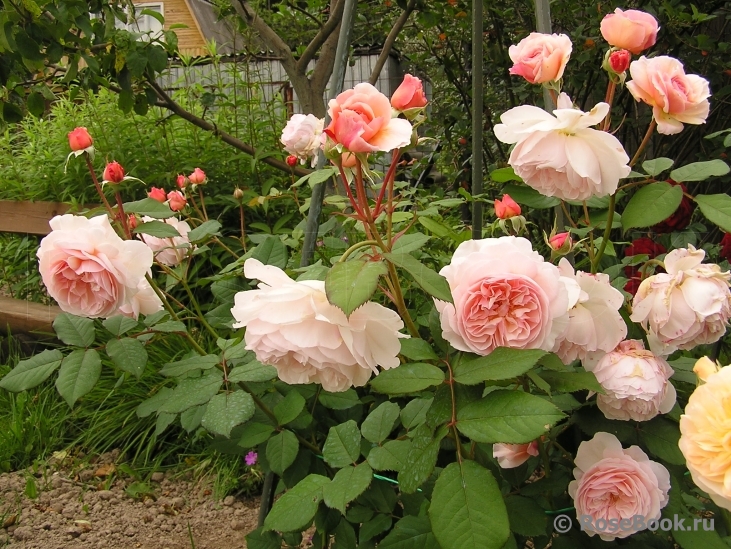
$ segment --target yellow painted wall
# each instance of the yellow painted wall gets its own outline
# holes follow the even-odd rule
[[[205,41],[186,1],[187,0],[161,0],[163,5],[163,10],[165,21],[165,30],[174,24],[185,24],[188,28],[174,30],[178,38],[178,47],[181,52],[186,55],[200,56],[205,54]],[[152,0],[133,0],[134,5],[149,3]]]

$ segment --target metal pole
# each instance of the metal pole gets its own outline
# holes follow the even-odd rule
[[[344,9],[340,29],[333,72],[329,83],[328,100],[335,98],[342,91],[348,58],[352,26],[357,3],[357,0],[345,0]],[[312,263],[319,226],[319,221],[322,210],[322,205],[327,181],[313,186],[307,219],[300,267],[306,267]],[[321,150],[318,157],[316,170],[322,169],[326,160]],[[329,124],[329,118],[326,114],[325,125]]]
[[[483,158],[482,154],[483,146],[483,31],[483,0],[473,0],[472,13],[472,141],[472,196],[482,194],[483,190]],[[483,211],[482,202],[472,202],[472,239],[482,239]]]

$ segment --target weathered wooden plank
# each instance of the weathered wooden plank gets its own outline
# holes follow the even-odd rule
[[[64,214],[69,208],[68,204],[53,202],[2,201],[1,201],[0,202],[0,232],[5,232],[46,236],[50,231],[48,221],[56,215]]]
[[[52,324],[57,315],[62,312],[59,307],[52,305],[45,305],[28,301],[23,301],[7,297],[0,296],[0,332],[6,333],[9,326],[11,333],[21,333],[42,332],[53,333]]]

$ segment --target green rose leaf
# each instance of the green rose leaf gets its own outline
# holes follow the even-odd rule
[[[725,175],[729,173],[730,169],[726,163],[719,159],[714,160],[692,163],[674,170],[670,174],[670,178],[677,182],[681,182],[702,181],[712,177]]]
[[[397,522],[393,529],[378,545],[378,549],[441,549],[432,531],[432,528],[428,516],[423,515],[421,516],[406,516]]]
[[[683,194],[682,188],[678,185],[674,185],[664,182],[657,182],[642,187],[633,195],[622,213],[621,221],[624,232],[632,228],[652,226],[668,218],[676,211],[682,200]]]
[[[253,252],[251,257],[260,261],[265,265],[270,265],[278,267],[282,269],[286,268],[288,259],[287,249],[285,245],[278,237],[272,236],[268,236],[264,241],[257,245]]]
[[[419,338],[409,338],[407,339],[400,339],[401,349],[399,354],[413,361],[430,360],[438,360],[438,358],[431,346],[427,341]]]
[[[657,417],[649,422],[643,422],[639,424],[641,439],[645,444],[650,452],[657,457],[673,465],[685,465],[686,461],[678,446],[680,437],[680,433],[678,424],[661,417]]]
[[[700,210],[707,219],[722,229],[726,232],[731,232],[731,197],[726,194],[716,194],[712,195],[696,195],[695,200]]]
[[[361,434],[355,421],[351,420],[330,428],[323,450],[323,456],[326,462],[333,467],[340,468],[355,463],[360,455],[360,450]]]
[[[388,437],[399,417],[400,411],[398,404],[390,402],[384,402],[371,412],[361,425],[361,431],[364,438],[373,443],[379,444]]]
[[[376,262],[358,259],[354,260],[336,263],[325,278],[325,289],[329,302],[342,310],[348,316],[356,309],[368,301],[376,290],[379,277],[387,273],[387,266],[381,261]]]
[[[545,536],[548,524],[546,515],[543,509],[532,499],[527,497],[511,495],[505,498],[505,503],[507,510],[511,527],[511,530],[523,536]]]
[[[441,384],[444,380],[444,372],[439,368],[433,365],[425,363],[409,363],[390,370],[386,370],[379,373],[379,375],[371,380],[370,384],[373,389],[381,393],[393,395],[417,392],[425,389],[431,386]]]
[[[56,383],[56,387],[59,393],[66,401],[70,407],[81,397],[88,393],[94,386],[98,380],[101,372],[101,361],[98,352],[92,349],[75,350],[63,359]]]
[[[323,496],[325,504],[331,508],[337,509],[344,514],[348,503],[352,501],[365,491],[371,483],[373,473],[371,467],[366,463],[362,463],[355,467],[351,466],[346,466],[338,471],[330,484],[325,485],[323,489]]]
[[[172,217],[176,214],[167,205],[151,198],[145,198],[138,201],[125,203],[123,206],[125,211],[125,213],[151,217],[155,219],[163,219]]]
[[[522,375],[533,368],[547,353],[541,350],[534,350],[516,349],[504,347],[498,347],[488,355],[473,359],[468,359],[463,355],[461,360],[454,366],[454,375],[455,381],[467,385],[475,385],[483,382],[510,379]]]
[[[179,377],[194,371],[207,370],[214,368],[219,362],[219,358],[215,355],[206,355],[204,356],[196,356],[171,363],[165,364],[159,373],[168,377]]]
[[[117,315],[103,320],[102,324],[109,332],[116,336],[119,336],[138,326],[139,322],[131,318],[121,315]]]
[[[413,493],[430,477],[435,467],[441,441],[447,433],[447,428],[443,425],[437,432],[433,439],[427,429],[423,428],[423,432],[415,436],[413,440],[405,461],[398,474],[398,482],[403,493]]]
[[[147,364],[148,354],[142,342],[136,339],[130,338],[110,339],[106,346],[106,352],[116,366],[120,369],[133,375],[139,380]]]
[[[231,382],[263,382],[268,381],[277,377],[277,371],[274,367],[260,363],[261,362],[255,360],[246,364],[237,366],[229,372],[228,379]]]
[[[398,472],[402,469],[407,460],[408,455],[411,449],[411,442],[407,440],[389,440],[384,445],[372,448],[367,457],[367,461],[372,468],[376,470],[388,470]]]
[[[273,472],[281,476],[286,469],[293,463],[299,450],[299,443],[294,433],[288,430],[284,430],[277,435],[269,439],[266,448],[266,457]]]
[[[595,375],[591,372],[567,372],[543,371],[539,376],[548,383],[553,390],[568,393],[583,390],[588,390],[603,394],[606,392],[596,379]]]
[[[220,234],[221,223],[215,220],[210,220],[203,223],[188,233],[188,238],[191,243],[195,243],[204,241],[213,236]]]
[[[319,504],[323,497],[323,488],[332,481],[326,477],[311,473],[277,500],[264,521],[264,530],[273,530],[284,532],[300,531],[306,527],[315,515]]]
[[[306,402],[304,397],[294,389],[293,389],[274,407],[273,412],[279,423],[279,425],[284,425],[294,420],[304,408]]]
[[[29,359],[20,361],[15,368],[5,375],[0,381],[0,387],[12,392],[20,392],[35,387],[44,381],[60,366],[63,359],[63,354],[58,350],[45,350]]]
[[[200,377],[194,378],[185,378],[180,380],[177,386],[169,397],[159,408],[157,412],[175,413],[179,413],[184,411],[191,407],[208,403],[214,395],[218,393],[223,381],[222,373],[216,369],[212,369],[204,372]]]
[[[272,425],[254,422],[251,422],[242,428],[241,435],[238,445],[244,448],[253,448],[268,440],[271,435],[274,431],[274,427]]]
[[[431,296],[446,302],[453,303],[450,287],[445,277],[424,265],[410,254],[401,252],[383,253],[385,258],[396,266],[408,272],[418,285]]]
[[[171,224],[156,220],[142,223],[133,230],[133,233],[138,234],[145,234],[159,238],[172,238],[180,236],[180,234]]]
[[[208,404],[205,412],[201,420],[201,425],[210,432],[229,438],[232,429],[237,426],[245,422],[253,416],[255,409],[254,401],[250,395],[243,391],[235,391],[231,393],[224,393],[218,394],[211,398]]]
[[[660,157],[650,160],[648,160],[642,163],[642,167],[645,172],[650,176],[654,176],[659,174],[668,169],[674,164],[674,160],[669,158],[664,157]]]
[[[53,323],[53,327],[59,339],[68,345],[80,347],[87,347],[93,344],[95,335],[94,326],[94,321],[91,319],[74,315],[67,313],[61,313],[55,319]]]
[[[348,409],[360,404],[360,400],[355,390],[351,388],[343,392],[338,392],[334,393],[323,391],[320,393],[319,398],[320,403],[327,408],[335,410],[343,410]]]
[[[509,195],[516,203],[535,209],[546,209],[554,207],[560,204],[560,200],[554,197],[547,197],[542,195],[537,191],[525,185],[520,185],[510,184],[503,187],[502,192]]]

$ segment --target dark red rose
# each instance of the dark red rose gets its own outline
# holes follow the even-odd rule
[[[639,277],[631,278],[625,283],[624,290],[634,296],[639,288],[641,281]]]
[[[651,227],[652,232],[663,234],[675,231],[681,231],[689,226],[695,206],[694,202],[684,194],[681,202],[676,211],[667,219]],[[681,183],[677,183],[671,179],[666,181],[672,185],[680,185],[684,193],[687,193],[687,188]]]
[[[725,233],[720,243],[721,249],[719,255],[721,259],[725,259],[731,262],[731,233]]]
[[[647,237],[642,237],[635,240],[624,249],[624,256],[628,257],[636,255],[647,255],[651,259],[667,252],[663,245]],[[638,265],[632,266],[628,265],[624,267],[625,276],[629,279],[624,288],[628,292],[634,295],[636,292],[642,279],[642,273]]]

